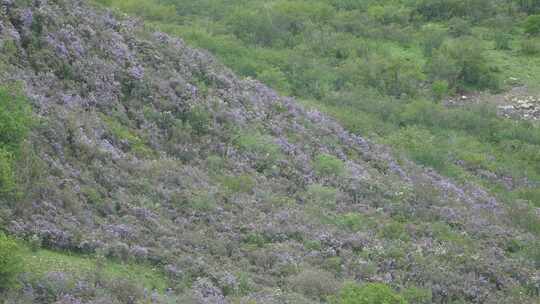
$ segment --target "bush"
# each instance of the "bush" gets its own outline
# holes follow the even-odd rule
[[[497,32],[494,37],[495,45],[495,49],[500,50],[510,50],[511,48],[511,35],[506,33]]]
[[[451,87],[456,87],[460,89],[472,88],[483,89],[497,89],[499,86],[498,79],[495,73],[495,68],[489,65],[488,58],[485,56],[484,51],[475,40],[471,39],[449,40],[445,43],[436,51],[428,64],[428,71],[433,79],[445,80],[449,83]]]
[[[12,193],[15,188],[15,182],[12,165],[12,155],[0,147],[0,198],[5,197]]]
[[[536,215],[534,207],[526,203],[521,203],[517,202],[510,210],[510,218],[513,224],[517,227],[534,234],[540,234],[540,218]]]
[[[420,42],[423,52],[426,57],[432,57],[433,51],[437,49],[442,45],[444,41],[447,36],[447,30],[442,26],[435,24],[429,24],[423,26],[421,33],[421,38]]]
[[[0,232],[0,291],[8,289],[14,285],[16,279],[18,274],[22,272],[22,260],[19,255],[21,251],[20,246],[16,242]]]
[[[280,148],[273,142],[273,138],[271,136],[259,134],[257,131],[252,133],[242,134],[236,138],[235,143],[241,151],[249,153],[252,158],[255,162],[255,169],[260,172],[261,172],[272,167],[280,156]]]
[[[307,193],[307,198],[310,203],[320,206],[327,207],[333,207],[336,203],[336,199],[337,191],[335,188],[322,186],[323,185],[314,184],[316,185],[309,185]]]
[[[345,171],[345,167],[343,162],[335,156],[327,154],[322,154],[317,156],[313,165],[316,172],[319,176],[342,176]]]
[[[0,86],[0,198],[10,196],[16,189],[16,182],[14,169],[15,161],[20,153],[20,146],[29,131],[31,124],[30,108],[26,99],[17,89]]]
[[[460,18],[452,18],[449,22],[449,32],[452,36],[456,37],[463,36],[471,34],[471,25],[467,20]]]
[[[432,167],[439,170],[445,169],[447,165],[447,154],[441,144],[433,134],[427,130],[416,126],[407,127],[389,137],[388,143],[405,152],[415,161],[423,165]]]
[[[407,302],[404,298],[392,290],[391,288],[384,284],[380,283],[370,283],[360,286],[354,283],[348,283],[342,288],[337,298],[332,302],[336,304],[406,304]]]
[[[333,274],[325,271],[319,270],[305,270],[292,278],[290,281],[293,290],[297,292],[305,295],[313,299],[322,300],[331,295],[335,293],[338,289],[336,280]]]
[[[532,15],[527,18],[525,22],[524,27],[525,33],[526,33],[530,35],[536,35],[540,34],[540,15]]]
[[[30,108],[26,99],[18,90],[12,88],[8,88],[4,86],[0,86],[0,147],[3,147],[7,150],[12,152],[16,151],[30,129],[31,123]]]
[[[449,94],[449,86],[447,81],[443,80],[436,80],[432,85],[432,87],[433,97],[435,101],[439,102]]]
[[[380,230],[380,235],[384,238],[391,239],[395,239],[406,240],[410,237],[409,236],[406,231],[404,225],[398,222],[391,222],[391,223],[384,225]]]
[[[209,132],[211,123],[211,116],[209,112],[200,106],[193,107],[189,112],[184,114],[183,121],[187,122],[192,128],[196,136],[201,136],[205,135]]]
[[[402,293],[403,297],[408,301],[406,302],[417,304],[427,304],[432,303],[432,294],[431,290],[413,287],[405,289]]]
[[[367,217],[360,213],[347,213],[336,217],[335,221],[337,225],[341,227],[350,231],[355,232],[372,228],[377,225],[373,220]]]
[[[521,52],[525,55],[535,55],[540,54],[540,42],[536,39],[528,38],[530,39],[525,39],[521,41]]]
[[[255,182],[251,176],[247,175],[241,175],[239,176],[227,176],[223,177],[222,182],[223,186],[228,190],[233,193],[248,193],[252,191],[255,186]]]

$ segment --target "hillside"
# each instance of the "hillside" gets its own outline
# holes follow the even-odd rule
[[[522,199],[509,204],[474,180],[458,182],[396,154],[382,141],[373,141],[306,104],[280,94],[255,79],[238,77],[206,51],[191,48],[182,39],[150,29],[137,19],[77,0],[21,1],[4,0],[0,26],[0,229],[6,233],[0,235],[0,298],[6,303],[232,303],[537,303],[540,291],[539,258],[539,215],[533,203]],[[530,130],[514,140],[534,146],[535,127],[496,119],[496,130]],[[536,161],[524,156],[523,167]]]
[[[537,1],[509,0],[316,0],[312,1],[296,0],[201,0],[99,0],[99,2],[145,19],[149,28],[184,38],[189,43],[212,52],[225,64],[241,76],[255,78],[286,95],[293,95],[301,102],[333,116],[351,132],[365,136],[374,141],[392,146],[395,151],[454,180],[480,183],[509,205],[516,200],[525,200],[540,207],[540,133],[537,120],[540,112],[540,37],[540,8]],[[500,117],[519,118],[519,123]],[[461,106],[448,108],[440,105]]]

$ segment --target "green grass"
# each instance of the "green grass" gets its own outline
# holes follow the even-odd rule
[[[34,276],[39,277],[49,272],[63,272],[68,273],[74,276],[83,278],[94,274],[99,270],[104,279],[112,281],[120,279],[127,279],[143,286],[151,290],[155,289],[161,292],[165,291],[169,284],[168,280],[162,272],[156,268],[146,265],[127,263],[123,264],[112,261],[106,260],[102,266],[98,268],[99,262],[95,257],[78,255],[65,252],[59,252],[42,249],[34,252],[26,248],[22,254],[22,258],[24,266],[24,271],[30,273]]]

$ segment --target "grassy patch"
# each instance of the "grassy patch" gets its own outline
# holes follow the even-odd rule
[[[39,277],[49,272],[64,272],[80,278],[95,275],[99,270],[101,276],[108,281],[114,281],[120,279],[126,279],[137,283],[151,290],[154,289],[163,292],[169,285],[167,280],[163,273],[157,269],[150,266],[137,264],[123,264],[105,260],[103,265],[98,265],[101,263],[97,258],[47,250],[32,251],[27,249],[22,252],[22,258],[24,266],[24,271],[30,273],[34,276]]]

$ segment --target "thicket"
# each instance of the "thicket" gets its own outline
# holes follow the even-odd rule
[[[0,200],[9,198],[16,194],[16,161],[20,154],[21,145],[30,128],[30,109],[27,101],[18,88],[12,87],[0,86]]]

